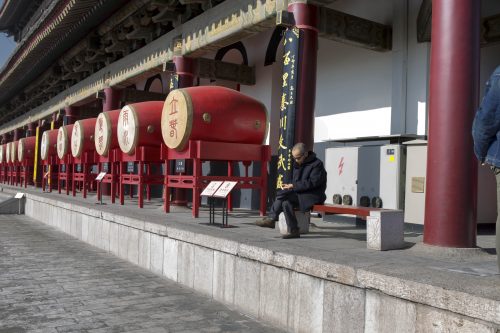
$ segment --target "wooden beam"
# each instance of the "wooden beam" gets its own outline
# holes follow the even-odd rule
[[[431,38],[431,32],[432,10],[432,0],[423,0],[423,1],[420,7],[417,19],[417,42],[429,42]]]
[[[245,65],[225,62],[212,59],[202,58],[193,59],[195,64],[194,75],[205,79],[230,81],[245,85],[253,85],[256,83],[255,68]],[[168,72],[175,73],[175,66],[171,61],[163,65],[164,71]]]
[[[197,64],[196,69],[196,75],[202,78],[231,81],[245,85],[253,85],[256,83],[255,68],[246,65],[242,65],[209,59],[203,58],[197,58],[196,61]]]
[[[123,89],[121,97],[121,101],[127,103],[135,103],[149,101],[164,101],[168,95],[165,94],[153,92],[144,91],[133,89]]]
[[[488,46],[500,43],[500,14],[484,18],[481,25],[481,46]]]
[[[432,20],[432,0],[423,0],[422,4],[420,8],[417,20],[417,38],[418,42],[431,42]],[[500,43],[500,14],[491,16],[481,19],[481,45],[482,47],[494,45]]]
[[[372,50],[379,51],[389,51],[392,47],[392,28],[389,26],[324,7],[319,7],[319,37]]]

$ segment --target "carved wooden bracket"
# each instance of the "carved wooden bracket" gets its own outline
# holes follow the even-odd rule
[[[319,36],[328,39],[343,43],[354,45],[364,48],[377,51],[389,51],[392,47],[392,27],[385,25],[328,8],[322,7],[319,10]]]

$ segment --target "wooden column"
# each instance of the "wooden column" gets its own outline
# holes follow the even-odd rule
[[[472,0],[432,0],[432,31],[430,83],[429,132],[426,189],[426,204],[424,230],[424,244],[447,247],[467,248],[476,246],[476,220],[477,164],[473,155],[473,145],[471,133],[472,123],[478,100],[479,65],[480,61],[480,1]]]
[[[175,65],[175,74],[171,75],[170,83],[169,86],[170,90],[189,87],[193,86],[194,78],[194,64],[193,59],[187,57],[179,56],[174,56],[173,61]],[[187,206],[187,196],[186,189],[177,188],[173,190],[173,199],[169,204],[179,206]],[[189,167],[185,161],[185,165],[186,169]]]

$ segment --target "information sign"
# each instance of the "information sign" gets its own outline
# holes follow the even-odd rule
[[[235,181],[225,181],[218,189],[214,194],[213,197],[222,198],[226,198],[234,187],[236,186],[237,182]]]
[[[105,177],[107,173],[105,172],[101,172],[101,174],[100,172],[96,178],[96,181],[102,181],[104,177]]]
[[[211,181],[201,194],[201,196],[205,196],[212,197],[219,188],[223,183],[222,181]]]

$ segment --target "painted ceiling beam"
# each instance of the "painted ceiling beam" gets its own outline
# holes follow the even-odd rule
[[[335,10],[324,7],[319,7],[319,37],[372,50],[377,51],[390,51],[392,47],[392,27]]]
[[[417,19],[417,38],[418,42],[431,42],[432,20],[432,0],[423,0],[419,12]],[[481,45],[482,47],[494,45],[500,42],[500,14],[491,16],[481,19]]]

